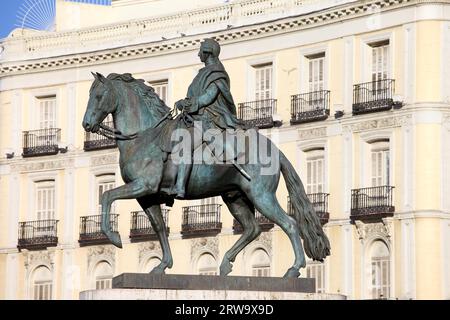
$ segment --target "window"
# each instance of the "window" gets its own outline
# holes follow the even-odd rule
[[[44,181],[36,183],[36,220],[55,220],[55,188],[54,181],[52,180],[50,181]]]
[[[252,276],[263,277],[269,277],[270,275],[270,260],[269,256],[265,250],[261,249],[258,249],[253,252],[251,262],[252,260]]]
[[[371,49],[372,53],[372,82],[388,79],[389,77],[389,40],[385,40],[387,41],[382,41],[370,44]]]
[[[98,181],[97,188],[97,196],[98,210],[98,214],[102,214],[102,207],[101,202],[103,193],[108,190],[114,189],[115,187],[115,176],[113,175],[103,175],[105,176],[101,176],[97,177]],[[113,203],[111,209],[111,213],[115,213],[115,203]]]
[[[32,299],[37,300],[48,300],[52,299],[52,274],[50,270],[45,266],[40,266],[33,272],[32,283]]]
[[[389,147],[389,141],[379,141],[381,142],[372,143],[371,158],[371,183],[372,187],[383,186],[389,186],[390,184],[389,172],[390,168]]]
[[[308,84],[309,92],[312,92],[324,90],[324,65],[325,53],[321,53],[313,55],[307,57],[309,61],[308,60],[309,67]]]
[[[272,99],[273,75],[273,67],[271,63],[270,64],[266,64],[254,66],[255,72],[255,100],[257,101],[269,99]]]
[[[49,96],[51,97],[46,97],[38,98],[39,110],[39,129],[45,129],[56,128],[56,96]]]
[[[370,263],[371,267],[371,295],[373,299],[386,298],[390,298],[390,258],[389,249],[383,241],[378,240],[373,243],[371,249],[371,259]]]
[[[150,82],[150,84],[154,89],[162,101],[163,100],[167,105],[168,97],[168,80],[163,80],[159,81],[154,81]]]
[[[307,167],[307,179],[306,188],[307,194],[320,193],[324,192],[324,149],[318,149],[316,150],[312,150],[307,153],[307,161],[306,159]]]
[[[311,262],[307,264],[306,269],[306,277],[309,278],[314,278],[315,280],[316,288],[316,292],[319,293],[324,293],[325,291],[325,267],[323,263]]]
[[[113,270],[111,266],[108,262],[104,261],[102,261],[96,266],[95,271],[95,287],[97,290],[106,289],[110,289],[112,286]]]
[[[199,276],[200,275],[217,275],[217,264],[216,260],[213,255],[208,253],[203,253],[199,258],[197,263],[198,267],[197,267]]]

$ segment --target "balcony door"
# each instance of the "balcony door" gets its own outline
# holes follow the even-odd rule
[[[36,183],[36,220],[40,221],[47,220],[55,220],[55,188],[54,181],[44,181]]]
[[[377,97],[375,100],[379,100],[386,96],[387,96],[387,91],[389,87],[386,81],[382,81],[389,79],[390,75],[389,56],[389,41],[383,41],[371,45],[372,57],[372,68],[371,72],[372,90],[372,95]]]
[[[324,104],[324,95],[320,92],[324,90],[324,69],[325,53],[320,53],[322,54],[317,54],[308,58],[309,62],[308,63],[309,68],[308,75],[308,86],[309,92],[308,101],[308,105],[311,110],[323,108]]]
[[[389,146],[389,142],[387,141],[372,143],[371,158],[371,187],[390,186],[390,167]]]
[[[56,145],[58,144],[56,132],[50,129],[56,129],[56,96],[52,96],[50,97],[44,97],[38,99],[39,111],[39,121],[37,139],[37,144],[41,146],[45,146]]]
[[[115,176],[113,175],[107,175],[99,177],[98,176],[97,191],[97,212],[100,216],[102,212],[102,206],[101,202],[102,200],[102,196],[104,192],[115,188]],[[115,203],[113,203],[111,207],[110,213],[115,213]]]
[[[306,188],[307,194],[322,193],[324,192],[324,149],[316,150],[307,152],[307,175]]]

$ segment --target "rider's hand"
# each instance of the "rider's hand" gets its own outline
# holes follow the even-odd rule
[[[183,110],[185,106],[184,105],[184,99],[182,99],[180,100],[175,103],[175,107],[179,110],[181,111]]]

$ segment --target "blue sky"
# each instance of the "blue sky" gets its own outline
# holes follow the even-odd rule
[[[18,21],[17,15],[21,6],[27,3],[34,3],[38,1],[50,1],[48,0],[0,0],[0,39],[5,37],[15,28]],[[103,3],[111,3],[107,0],[73,0],[73,1],[94,3],[98,4]]]
[[[16,23],[17,19],[16,15],[20,6],[24,0],[0,0],[0,39],[5,37],[13,30]]]

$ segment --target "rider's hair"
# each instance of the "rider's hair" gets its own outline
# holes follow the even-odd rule
[[[220,54],[220,46],[218,42],[211,38],[206,38],[201,44],[201,50],[204,52],[211,53],[214,57],[218,57]]]

